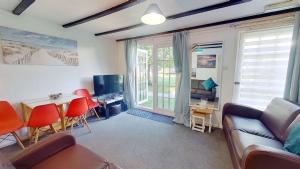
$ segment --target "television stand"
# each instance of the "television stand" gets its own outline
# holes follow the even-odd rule
[[[112,116],[117,114],[113,109],[114,107],[119,106],[121,107],[121,111],[125,111],[126,110],[126,106],[124,102],[124,98],[123,95],[109,95],[111,96],[103,97],[97,97],[98,102],[102,103],[104,107],[105,111],[105,118],[107,119]]]

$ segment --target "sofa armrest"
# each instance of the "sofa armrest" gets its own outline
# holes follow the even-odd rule
[[[260,146],[256,145],[251,145],[245,149],[242,161],[242,168],[245,169],[281,169],[285,168],[290,169],[299,169],[300,167],[300,156],[290,153],[280,149],[276,149],[271,147]]]
[[[250,118],[254,118],[259,119],[263,112],[261,111],[260,110],[245,106],[232,103],[226,103],[223,107],[222,120],[226,114],[228,114],[240,116]]]
[[[16,169],[29,169],[33,167],[35,165],[55,154],[63,150],[76,144],[74,137],[68,134],[64,133],[58,133],[51,136],[50,136],[45,140],[39,142],[29,147],[12,159],[11,160],[12,164],[14,165]]]

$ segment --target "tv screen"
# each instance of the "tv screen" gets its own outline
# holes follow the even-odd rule
[[[93,78],[94,86],[95,96],[100,96],[105,94],[122,93],[123,91],[123,76],[121,75],[95,75]]]

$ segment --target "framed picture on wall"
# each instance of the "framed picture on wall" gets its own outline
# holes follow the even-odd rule
[[[20,30],[12,28],[4,27],[0,26],[0,47],[2,51],[0,54],[0,56],[5,64],[24,65],[34,65],[69,66],[79,66],[79,56],[77,52],[77,41],[63,38],[46,35],[37,33]]]
[[[216,68],[216,55],[197,55],[197,68]]]

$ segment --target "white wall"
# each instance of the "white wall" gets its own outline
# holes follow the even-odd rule
[[[118,71],[116,64],[116,44],[115,40],[98,38],[94,37],[92,33],[88,33],[75,28],[65,29],[61,25],[45,20],[28,16],[16,16],[6,11],[0,10],[0,26],[2,26],[44,34],[48,35],[76,40],[78,44],[79,66],[56,66],[34,65],[4,65],[0,55],[0,100],[7,100],[13,104],[17,109],[20,114],[21,112],[19,104],[22,100],[46,97],[50,94],[59,92],[66,93],[72,93],[75,89],[82,88],[87,88],[93,92],[92,81],[92,76],[96,74],[106,74],[117,73]]]
[[[222,26],[211,28],[194,30],[189,32],[189,46],[191,50],[192,44],[197,43],[221,42],[223,42],[223,54],[221,58],[222,65],[222,69],[218,73],[218,77],[221,77],[221,82],[219,85],[221,88],[221,109],[226,102],[231,102],[233,96],[234,78],[236,59],[236,54],[238,37],[237,31],[233,28],[228,25],[224,25],[226,26]],[[124,57],[124,42],[118,42],[117,49],[118,47],[118,58],[120,61],[119,66],[119,72],[124,72],[126,69]],[[222,115],[222,110],[220,109],[215,115],[213,122],[216,126],[222,127],[221,121]],[[172,36],[171,34],[167,36]]]

